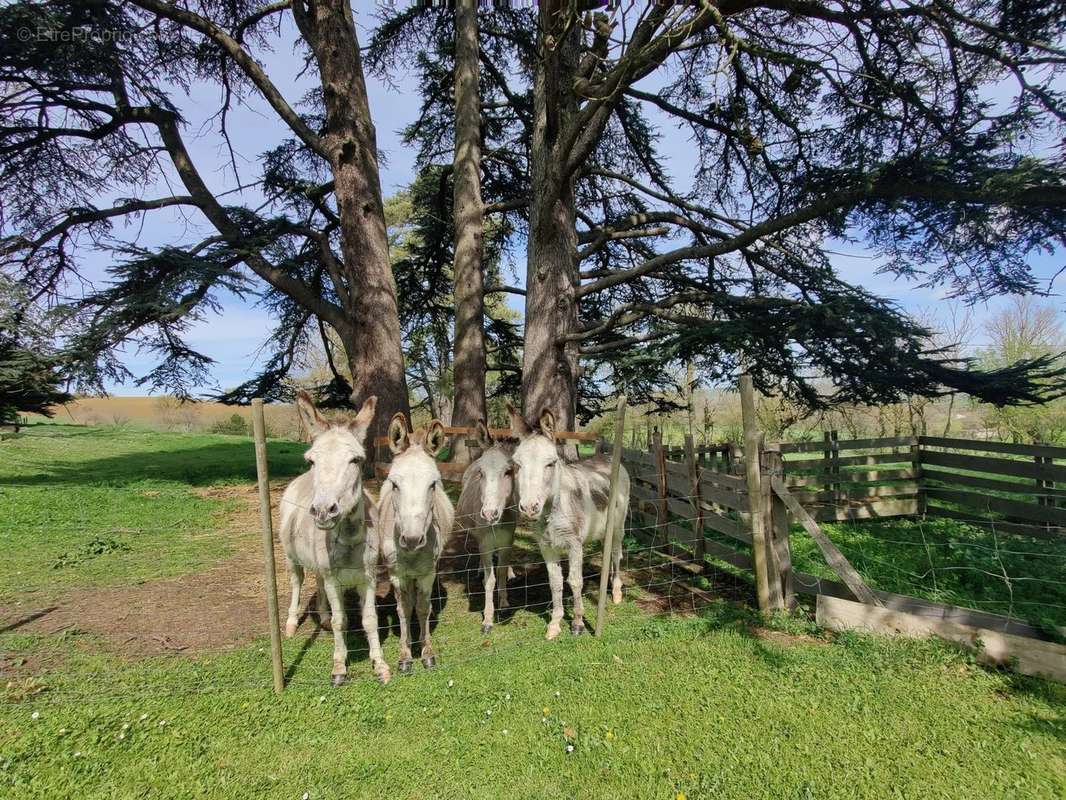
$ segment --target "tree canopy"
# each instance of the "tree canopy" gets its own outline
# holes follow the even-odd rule
[[[1056,80],[1064,65],[1063,5],[1031,2],[900,4],[837,0],[827,3],[735,2],[631,5],[610,13],[583,13],[571,3],[543,3],[538,10],[494,10],[481,27],[485,197],[488,207],[512,216],[517,237],[540,238],[537,226],[523,227],[525,208],[545,195],[565,201],[572,186],[573,254],[569,261],[549,256],[528,265],[527,290],[537,272],[562,271],[575,286],[576,324],[557,330],[556,348],[576,348],[587,411],[620,383],[638,397],[656,397],[685,362],[694,362],[703,381],[715,381],[748,368],[761,388],[816,406],[832,402],[884,402],[906,394],[963,390],[997,403],[1038,400],[1043,380],[1061,376],[1052,361],[1040,357],[988,373],[929,346],[930,331],[887,300],[843,279],[833,264],[833,248],[861,242],[878,257],[879,271],[972,303],[1002,294],[1046,291],[1030,270],[1030,256],[1062,247],[1066,204],[1061,127],[1066,106]],[[416,8],[386,15],[369,48],[368,65],[383,72],[402,66],[419,70],[424,109],[410,132],[425,164],[442,159],[450,126],[451,13],[440,9]],[[664,137],[685,136],[695,157],[695,175],[672,175],[662,151]],[[535,160],[549,164],[538,179]],[[830,378],[832,394],[817,391]]]
[[[686,4],[632,3],[606,13],[584,9],[592,4],[546,0],[533,9],[497,8],[482,13],[478,28],[482,198],[501,252],[527,252],[524,287],[486,287],[526,294],[520,393],[527,405],[554,407],[564,428],[578,409],[589,416],[620,386],[636,399],[661,399],[689,363],[701,382],[720,382],[748,369],[760,388],[810,407],[962,391],[995,403],[1035,402],[1062,391],[1062,363],[1046,353],[988,370],[930,345],[930,331],[890,301],[841,276],[832,252],[843,243],[859,244],[875,257],[879,272],[969,302],[1046,290],[1030,269],[1033,254],[1060,252],[1066,233],[1062,71],[1066,61],[1066,5],[1030,0],[883,4],[872,0],[706,0]],[[391,396],[381,413],[408,405],[400,337],[440,352],[451,301],[451,172],[455,142],[455,15],[448,9],[419,5],[403,11],[385,8],[364,55],[344,0],[288,0],[262,5],[246,0],[26,0],[0,8],[0,77],[6,84],[0,142],[5,269],[29,287],[29,299],[66,303],[74,326],[68,342],[83,387],[128,376],[116,350],[133,342],[159,354],[158,366],[140,379],[178,394],[201,381],[211,362],[183,339],[190,322],[216,308],[226,293],[257,297],[278,319],[264,373],[225,398],[280,397],[299,350],[329,327],[339,333],[359,400],[375,386]],[[400,66],[417,70],[423,105],[407,139],[419,149],[419,174],[411,193],[420,230],[417,247],[390,268],[373,127],[362,73],[362,58],[380,76]],[[243,194],[213,193],[185,143],[180,97],[194,82],[218,87],[218,144],[228,147],[227,114],[253,99],[273,114],[285,137],[266,144]],[[172,208],[186,209],[213,229],[200,242],[149,248],[129,243],[113,225]],[[294,43],[316,85],[304,98],[286,98],[269,76],[270,49]],[[78,292],[78,269],[89,244],[114,257],[110,285]],[[513,377],[514,329],[490,318],[488,346]],[[663,145],[684,136],[695,167],[692,175],[675,175]]]

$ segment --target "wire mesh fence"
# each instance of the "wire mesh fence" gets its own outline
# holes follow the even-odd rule
[[[12,579],[1,589],[4,609],[0,622],[0,665],[9,698],[31,695],[64,702],[113,694],[172,694],[269,689],[270,679],[262,562],[258,553],[253,489],[245,484],[191,492],[187,487],[111,486],[69,493],[64,486],[20,485],[0,526]],[[1021,502],[1022,494],[1006,495],[995,490],[967,495],[965,506],[933,497],[915,515],[823,521],[825,531],[874,590],[993,613],[1059,638],[1066,623],[1066,538],[1053,520],[1065,498],[1039,466],[1041,484],[1024,485],[1025,502],[1052,520],[1028,519],[1007,502]],[[700,466],[700,492],[686,491],[678,469],[668,470],[668,502],[664,513],[658,483],[640,478],[651,461],[625,462],[635,482],[623,543],[624,602],[610,611],[607,631],[628,636],[659,616],[699,614],[724,601],[753,605],[749,524],[735,474],[715,483],[713,471],[738,468],[724,461]],[[497,601],[494,629],[485,636],[480,629],[485,594],[477,544],[465,531],[455,531],[440,563],[433,595],[432,633],[441,669],[456,674],[466,663],[559,645],[543,643],[552,591],[533,532],[521,525],[511,552],[506,608]],[[301,623],[294,638],[283,644],[286,685],[316,691],[329,685],[332,633],[318,624],[314,580],[308,578],[301,601]],[[822,594],[835,575],[799,525],[790,527],[792,578],[799,593]],[[347,593],[351,680],[373,681],[354,592]],[[387,662],[396,664],[398,627],[395,604],[384,576],[379,584],[378,619]],[[601,558],[598,544],[586,549],[582,584],[587,618],[593,619]],[[850,483],[847,466],[830,479],[846,489]],[[280,596],[285,599],[285,566],[278,550]],[[129,670],[129,658],[146,659],[138,670]],[[222,507],[203,505],[202,495],[212,496]],[[569,583],[565,590],[568,617],[573,603]],[[285,480],[273,483],[275,504]],[[698,529],[706,552],[693,546]],[[877,468],[894,467],[887,457]]]

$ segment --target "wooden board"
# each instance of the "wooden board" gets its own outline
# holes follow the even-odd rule
[[[1051,487],[1039,487],[1033,482],[1024,482],[1008,481],[980,476],[968,475],[940,469],[933,469],[926,467],[923,471],[923,476],[928,479],[932,479],[942,483],[1034,496],[1039,495],[1066,498],[1066,489],[1058,489]]]
[[[1052,481],[1066,482],[1066,466],[1030,462],[1000,458],[977,456],[966,454],[921,450],[921,463],[979,472]]]
[[[954,503],[979,512],[1000,514],[1032,521],[1048,523],[1058,526],[1066,525],[1066,510],[1053,507],[1003,498],[988,494],[929,486],[926,490],[926,498]]]
[[[920,436],[919,443],[923,449],[927,447],[937,447],[950,449],[991,452],[1027,456],[1038,456],[1056,459],[1066,459],[1066,447],[1048,445],[1020,444],[992,441],[985,441],[927,436]]]
[[[874,590],[875,595],[882,601],[884,607],[899,611],[904,611],[928,618],[946,620],[1040,640],[1051,640],[1049,633],[1019,620],[999,615],[951,605],[942,604],[916,597]],[[794,575],[796,591],[810,596],[825,595],[848,600],[854,599],[847,587],[838,581],[797,571]],[[1066,629],[1060,628],[1062,635],[1066,636]]]
[[[862,449],[873,449],[893,447],[909,447],[917,442],[916,437],[907,436],[899,437],[885,437],[850,440],[838,440],[836,447],[837,451],[846,451]],[[823,452],[825,448],[824,440],[819,441],[784,443],[779,446],[781,453],[790,453]]]
[[[935,636],[964,646],[976,652],[979,662],[1007,667],[1026,675],[1046,677],[1066,683],[1066,646],[989,629],[883,607],[876,607],[838,598],[821,595],[817,599],[816,619],[819,625],[838,631],[859,629],[879,633],[912,637]]]
[[[812,509],[811,514],[816,521],[845,521],[915,515],[918,509],[918,502],[917,497],[902,499],[881,499],[843,508],[826,508]]]
[[[864,465],[874,465],[898,463],[911,463],[911,456],[909,452],[848,456],[830,459],[820,458],[810,458],[784,461],[785,472],[793,472],[799,470],[822,469],[829,464],[833,464],[841,466]]]
[[[598,434],[590,432],[556,431],[555,438],[559,440],[594,442],[600,438]],[[448,435],[461,435],[476,436],[477,431],[476,427],[464,427],[444,426],[444,432]],[[510,428],[491,428],[490,433],[494,438],[505,439],[511,439],[515,438]],[[374,444],[387,446],[389,442],[388,436],[375,437]]]
[[[772,489],[784,502],[790,514],[798,520],[817,545],[830,568],[840,577],[857,598],[867,603],[879,604],[879,602],[857,572],[846,558],[824,533],[785,486],[779,477],[774,476],[771,480]]]
[[[802,503],[815,503],[834,502],[838,497],[842,500],[857,500],[865,498],[877,498],[899,496],[910,496],[916,494],[920,489],[920,485],[914,481],[872,486],[853,486],[843,485],[841,493],[835,493],[831,490],[819,491],[793,491],[794,496]]]
[[[839,473],[829,473],[807,474],[800,475],[788,474],[786,464],[786,484],[791,487],[806,486],[816,486],[834,484],[846,486],[850,483],[860,483],[897,480],[913,480],[918,476],[914,468],[900,469],[844,470]]]

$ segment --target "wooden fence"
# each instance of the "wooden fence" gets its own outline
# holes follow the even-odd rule
[[[842,441],[831,431],[819,442],[766,444],[754,426],[754,413],[746,422],[746,437],[756,444],[757,469],[749,470],[739,445],[726,443],[695,447],[690,437],[683,448],[665,448],[657,432],[652,433],[650,451],[623,449],[623,460],[632,480],[631,534],[644,544],[702,565],[705,555],[755,574],[760,606],[766,611],[793,606],[796,594],[816,596],[819,620],[829,627],[864,627],[890,633],[933,633],[964,644],[986,643],[981,656],[997,663],[1014,662],[1020,671],[1050,675],[1066,682],[1066,648],[1049,640],[1048,632],[1017,619],[871,589],[819,527],[818,522],[897,517],[945,517],[995,529],[1009,537],[1066,538],[1066,448],[920,436],[893,436]],[[790,532],[796,522],[815,541],[838,581],[792,570]]]

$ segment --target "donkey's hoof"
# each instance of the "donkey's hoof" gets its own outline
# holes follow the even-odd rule
[[[331,685],[336,688],[342,686],[348,682],[348,678],[347,674],[336,674],[331,676]]]
[[[391,676],[390,671],[386,665],[382,664],[374,667],[374,670],[376,678],[382,685],[386,685],[390,680]]]
[[[583,623],[578,623],[574,622],[571,627],[571,631],[572,635],[576,636],[580,636],[585,632],[585,628]]]
[[[421,661],[425,669],[430,670],[435,669],[437,666],[436,656],[432,655],[422,657]]]
[[[398,663],[398,669],[400,673],[406,675],[412,672],[413,665],[413,661],[410,659],[401,659]]]
[[[545,638],[548,640],[553,640],[559,636],[560,632],[560,627],[557,623],[553,623],[548,626]]]
[[[483,623],[481,626],[481,635],[488,635],[491,633],[493,626],[491,623]]]
[[[287,638],[291,638],[295,635],[297,628],[297,621],[287,621],[285,625],[284,633]]]
[[[613,590],[612,596],[612,600],[615,605],[622,604],[623,597],[621,589]]]

